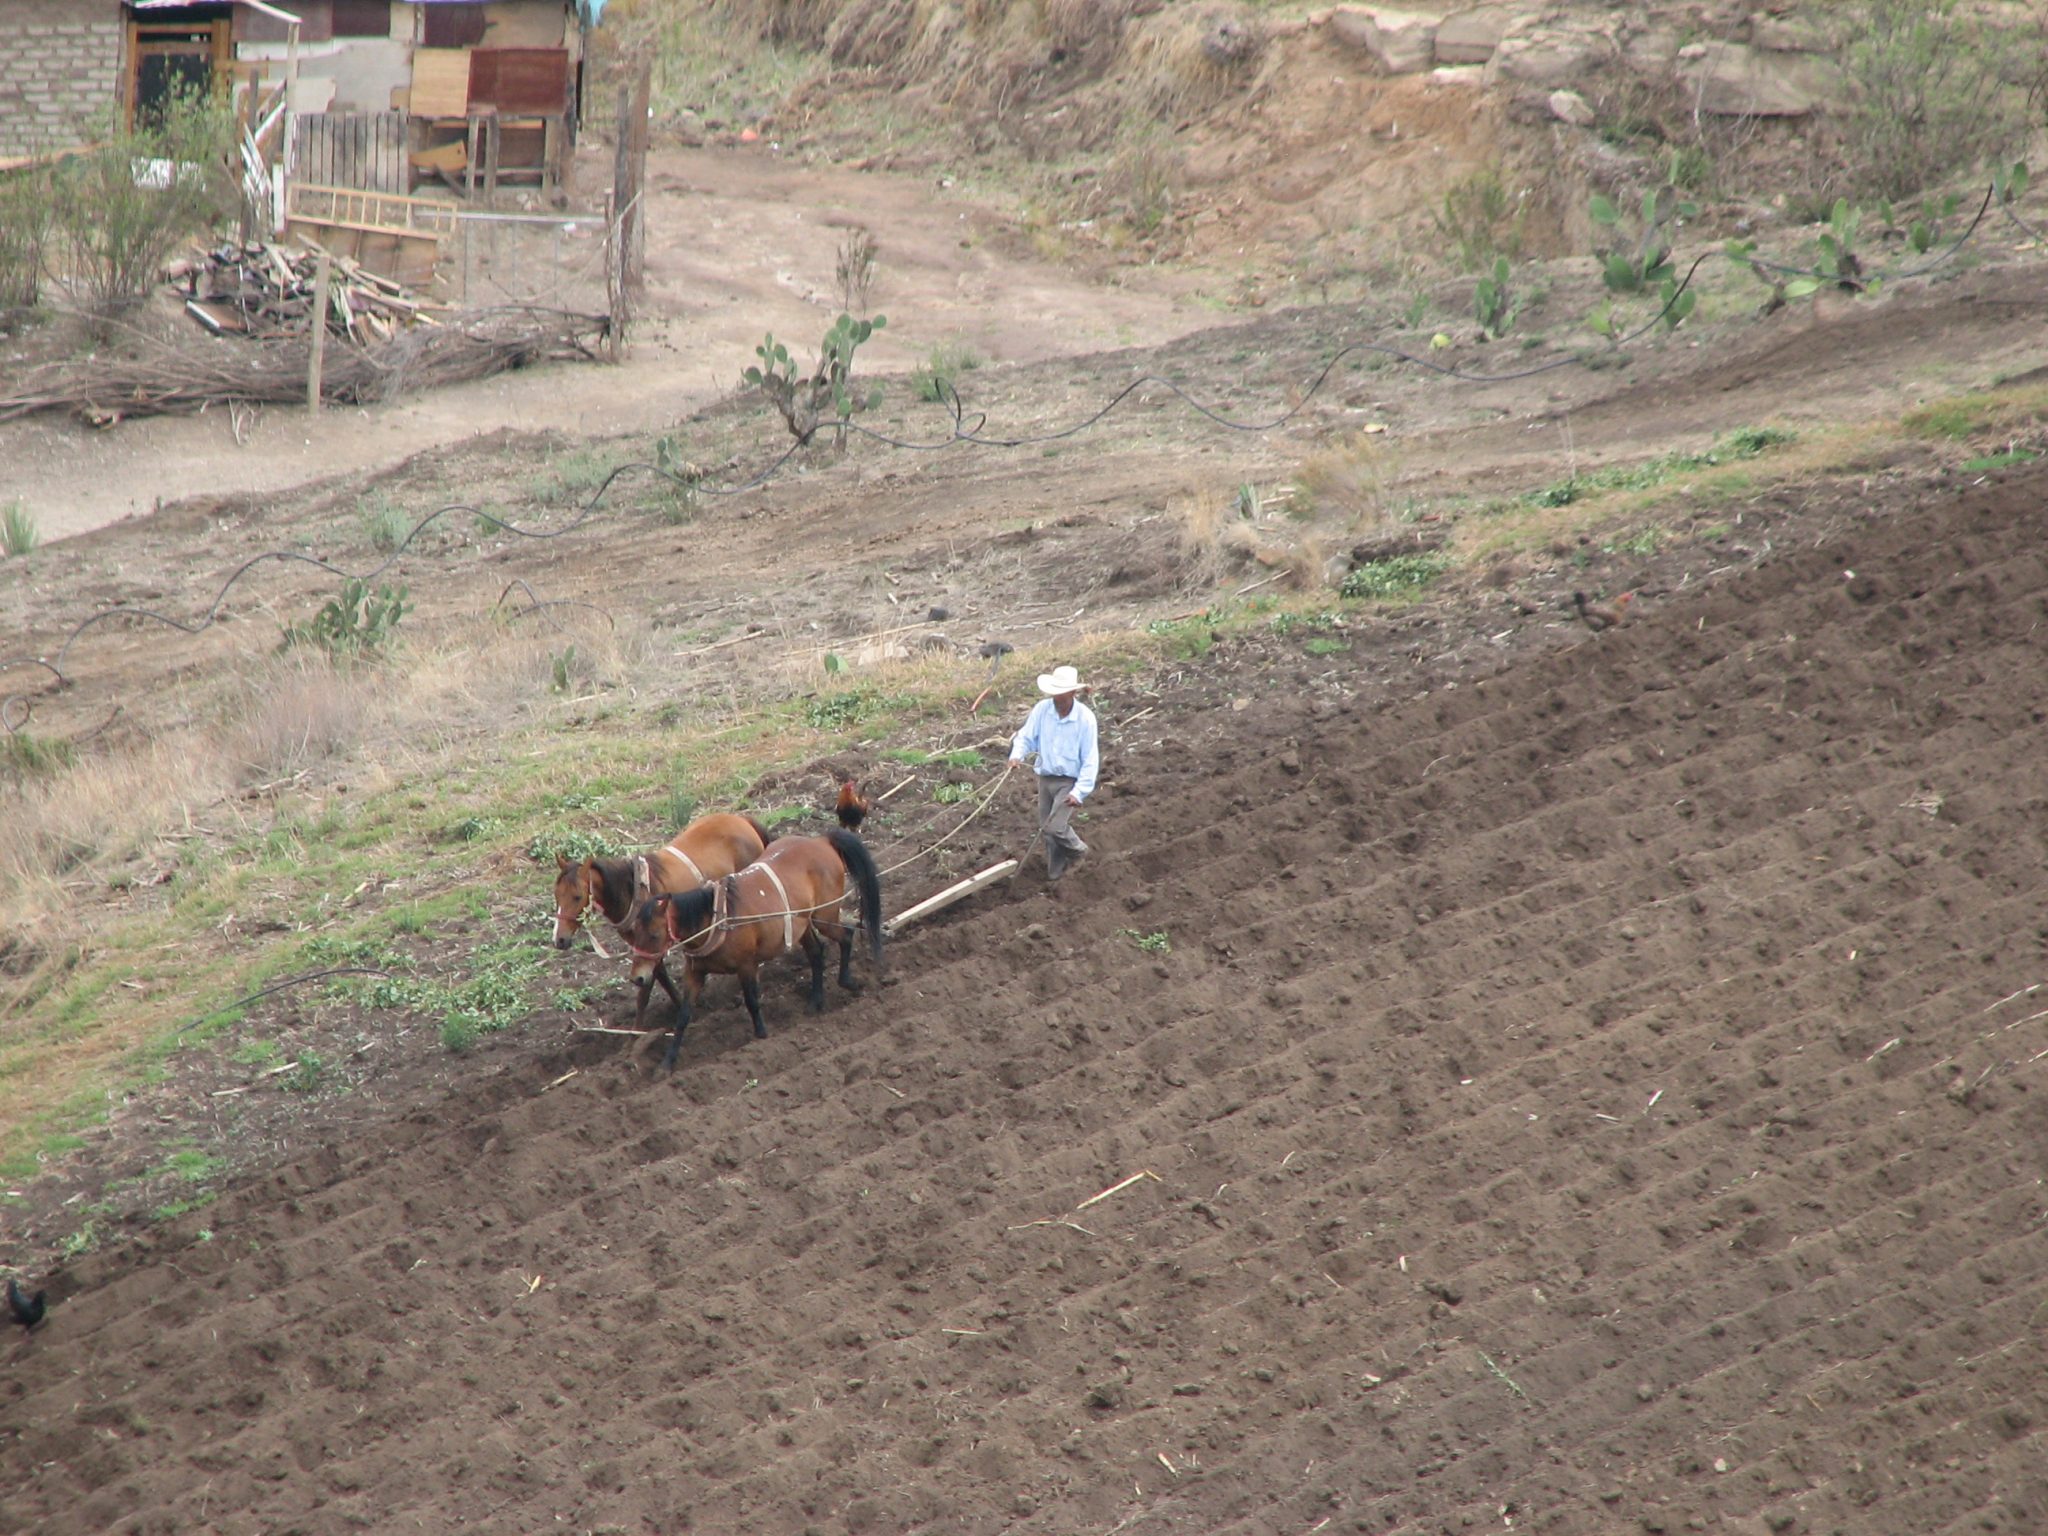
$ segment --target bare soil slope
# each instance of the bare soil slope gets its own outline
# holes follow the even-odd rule
[[[532,1035],[443,1101],[230,1192],[206,1212],[66,1270],[45,1329],[9,1355],[0,1461],[0,1526],[48,1532],[367,1529],[1041,1532],[2042,1530],[2048,1515],[2040,1451],[2044,1064],[2040,628],[2048,603],[2038,475],[1861,509],[1831,534],[1619,629],[1491,667],[1445,666],[1379,706],[1346,675],[1229,656],[1170,701],[1162,752],[1126,751],[1089,831],[1099,854],[1054,896],[1029,879],[905,935],[887,987],[806,1018],[786,978],[769,989],[771,1039],[752,1043],[725,1006],[699,1023],[673,1080],[649,1073],[607,1036],[560,1048]]]

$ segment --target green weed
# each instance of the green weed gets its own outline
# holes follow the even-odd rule
[[[1397,556],[1357,566],[1345,575],[1339,590],[1345,598],[1387,600],[1412,597],[1428,587],[1452,565],[1451,559],[1440,554],[1429,553]]]
[[[1963,472],[1976,473],[2010,467],[2031,462],[2039,458],[2040,454],[2032,450],[2015,447],[1998,453],[1973,458],[1964,462],[1960,467]]]
[[[69,766],[75,757],[69,742],[44,738],[24,729],[0,734],[0,769],[23,778],[53,774]]]
[[[1149,953],[1163,954],[1171,952],[1170,936],[1164,931],[1154,931],[1147,933],[1131,928],[1119,929],[1119,934],[1133,942],[1139,949]]]
[[[629,846],[600,833],[576,829],[543,831],[534,835],[527,844],[527,855],[537,863],[552,865],[561,857],[576,863],[588,858],[611,858],[620,857],[631,851]]]
[[[11,557],[26,555],[39,544],[39,530],[35,519],[21,499],[15,499],[0,507],[0,554]]]
[[[413,521],[404,510],[383,494],[379,493],[358,498],[358,507],[366,540],[377,551],[387,553],[396,551],[413,531]]]
[[[1784,429],[1762,427],[1739,429],[1718,440],[1705,452],[1668,454],[1639,464],[1602,466],[1526,494],[1523,501],[1538,507],[1563,507],[1596,492],[1619,489],[1634,490],[1653,489],[1678,476],[1760,456],[1769,449],[1796,441],[1796,434]]]
[[[287,1091],[307,1095],[317,1094],[330,1084],[331,1067],[325,1058],[317,1053],[309,1051],[300,1055],[294,1071],[283,1076],[282,1085]]]
[[[1180,659],[1198,660],[1207,655],[1218,637],[1212,613],[1205,612],[1182,619],[1152,621],[1146,625],[1146,634],[1168,641],[1171,654]]]
[[[932,347],[924,360],[913,367],[909,382],[917,399],[930,403],[942,403],[955,394],[958,376],[981,366],[981,357],[970,347],[960,342],[941,342]]]

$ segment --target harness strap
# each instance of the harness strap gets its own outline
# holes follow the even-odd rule
[[[766,875],[776,891],[782,909],[783,929],[783,949],[787,951],[795,949],[793,925],[794,915],[786,888],[773,866],[765,861],[759,861],[749,868],[758,869]]]
[[[664,851],[672,854],[681,860],[695,884],[705,884],[708,879],[699,866],[677,842],[671,842]]]

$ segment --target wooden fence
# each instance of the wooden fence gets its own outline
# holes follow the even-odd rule
[[[292,163],[292,179],[329,187],[343,187],[401,195],[410,192],[406,115],[398,112],[347,114],[310,114],[298,118]]]

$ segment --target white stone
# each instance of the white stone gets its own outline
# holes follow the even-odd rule
[[[1446,16],[1437,29],[1434,52],[1438,65],[1482,64],[1491,58],[1509,24],[1516,15],[1513,7],[1506,5],[1484,5]]]
[[[1704,56],[1686,62],[1679,77],[1694,94],[1698,110],[1709,115],[1740,117],[1796,117],[1808,115],[1839,86],[1839,75],[1830,62],[1812,54],[1768,53],[1737,43],[1721,43],[1709,48]]]
[[[1487,65],[1489,85],[1505,82],[1551,89],[1567,86],[1617,54],[1613,38],[1592,21],[1560,18],[1554,22],[1541,17],[1520,17],[1510,24]]]
[[[1370,53],[1378,67],[1386,74],[1414,73],[1429,69],[1434,61],[1434,36],[1442,18],[1436,14],[1380,8],[1341,7],[1332,13],[1331,28],[1339,40]]]
[[[1550,93],[1547,103],[1552,116],[1561,121],[1575,127],[1586,128],[1592,127],[1598,119],[1593,109],[1578,92],[1570,90],[1558,90]]]

